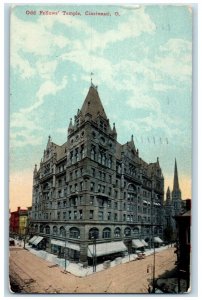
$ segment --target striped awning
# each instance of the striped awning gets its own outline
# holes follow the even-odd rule
[[[36,246],[37,245],[41,242],[44,237],[38,236],[37,239],[36,239],[31,243]]]
[[[163,241],[158,237],[154,237],[154,242],[157,243],[163,243]]]
[[[106,243],[96,244],[96,254],[97,258],[99,256],[106,255],[114,253],[122,252],[127,251],[127,247],[125,245],[122,241],[117,241],[119,242],[112,242]],[[93,249],[94,245],[89,245],[88,248],[88,257],[93,257],[93,253],[94,253]]]
[[[38,239],[37,238],[37,236],[33,236],[28,242],[28,243],[33,244],[34,240]]]
[[[65,246],[65,241],[58,240],[54,239],[51,239],[51,244],[52,244],[63,247],[66,248],[64,247],[78,251],[80,251],[80,246],[77,244],[71,243],[67,241]]]
[[[138,239],[133,239],[132,242],[132,247],[135,248],[140,248],[146,246]]]
[[[148,243],[143,239],[140,241],[142,242],[144,246],[148,246]]]

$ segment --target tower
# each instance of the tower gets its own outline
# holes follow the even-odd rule
[[[177,215],[180,213],[181,207],[181,203],[182,199],[181,198],[181,190],[180,190],[178,177],[177,162],[175,158],[174,175],[173,185],[172,198],[172,202],[174,209],[174,214]]]

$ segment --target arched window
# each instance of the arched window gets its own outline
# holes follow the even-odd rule
[[[89,239],[94,239],[94,238],[98,239],[99,237],[99,230],[98,229],[94,227],[95,228],[91,228],[89,231]]]
[[[124,236],[127,237],[131,236],[131,230],[128,226],[127,228],[125,228],[124,232]]]
[[[106,227],[106,228],[103,229],[103,238],[111,238],[111,229]]]
[[[38,233],[38,225],[35,225],[34,230],[35,233]]]
[[[43,225],[40,225],[40,233],[43,233],[44,227]]]
[[[80,230],[78,228],[74,227],[70,228],[70,238],[79,239],[80,237]]]
[[[51,226],[47,225],[45,227],[45,232],[46,234],[50,234],[50,227]]]
[[[133,233],[134,237],[138,238],[139,234],[139,229],[140,228],[136,227],[133,229]]]
[[[60,235],[61,237],[65,237],[66,234],[65,229],[62,225],[60,228]]]
[[[58,230],[57,226],[54,226],[53,229],[53,235],[57,235],[58,234]]]
[[[121,230],[118,226],[116,229],[115,227],[114,234],[114,235],[116,238],[121,236]]]

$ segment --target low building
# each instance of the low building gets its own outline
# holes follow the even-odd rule
[[[10,234],[15,234],[21,236],[22,236],[25,234],[27,225],[27,219],[28,213],[26,209],[21,209],[19,206],[16,211],[10,213],[10,221],[9,228]]]

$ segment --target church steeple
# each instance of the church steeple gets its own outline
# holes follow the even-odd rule
[[[176,160],[175,158],[174,174],[173,187],[172,196],[172,200],[181,200],[181,191],[179,185],[178,175],[177,164]]]
[[[178,178],[177,163],[175,158],[174,176],[173,187],[173,191],[179,191],[179,183]]]
[[[169,186],[168,187],[166,194],[166,203],[169,204],[170,204],[171,198],[171,194]]]

